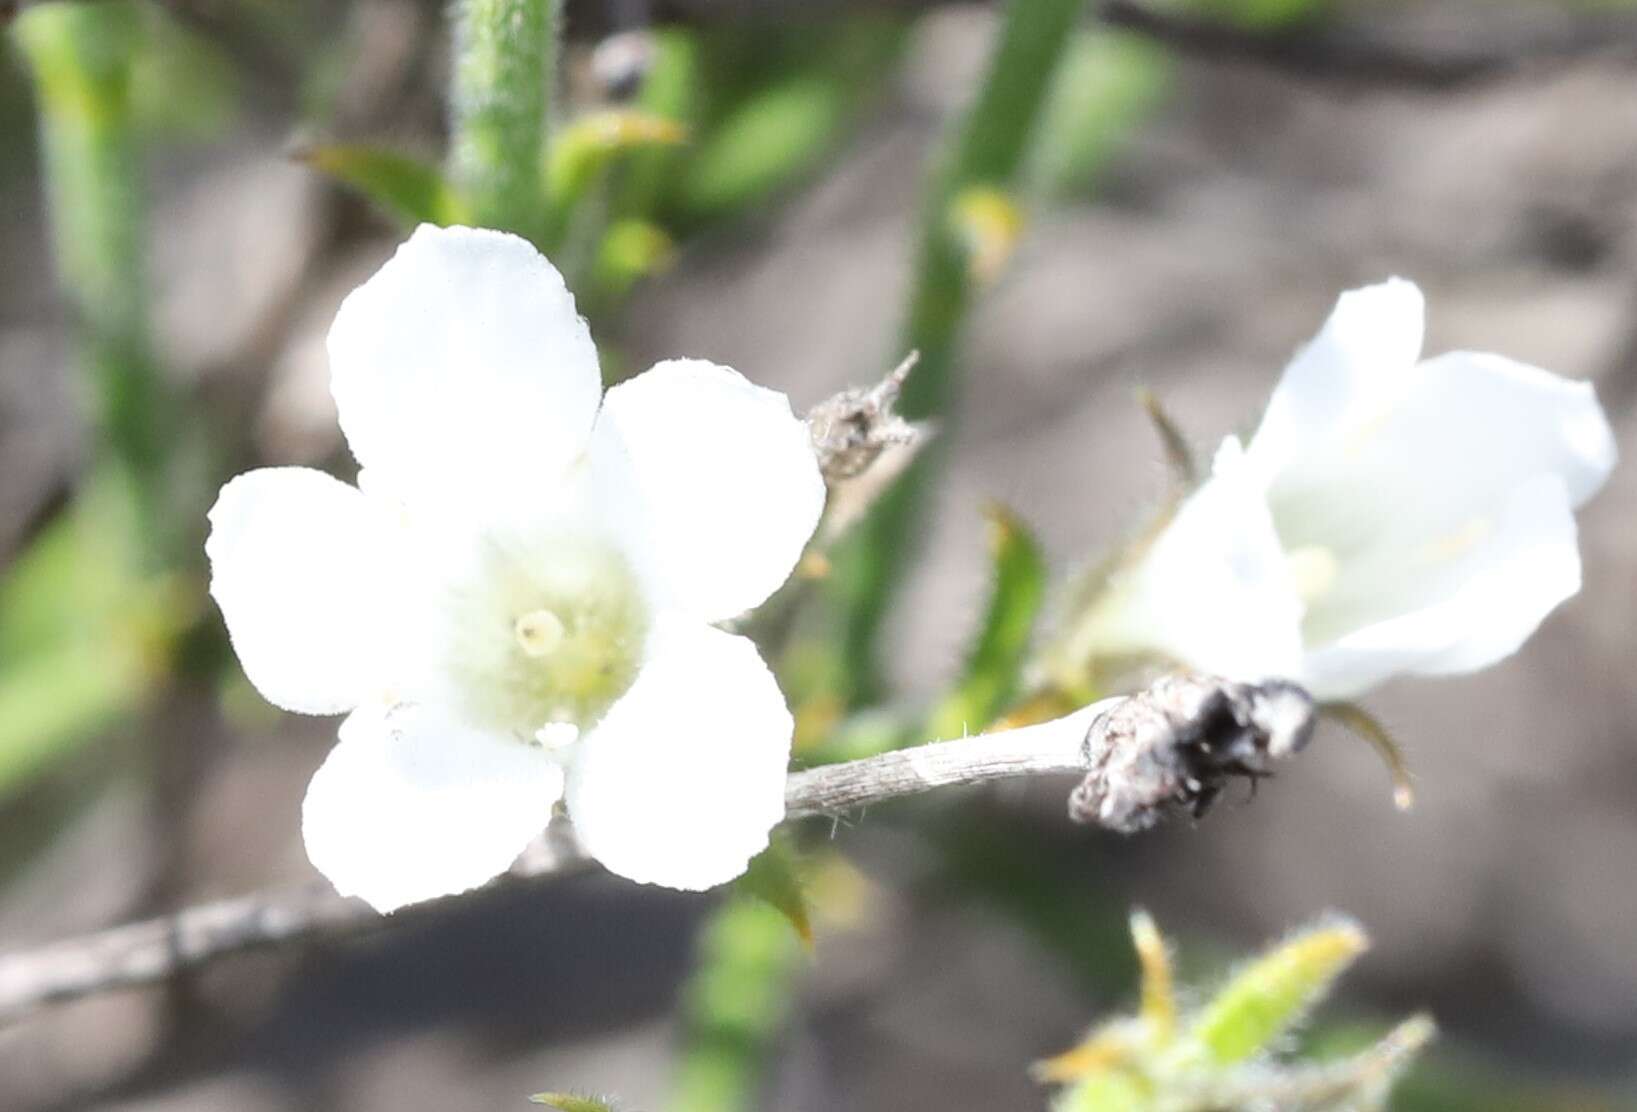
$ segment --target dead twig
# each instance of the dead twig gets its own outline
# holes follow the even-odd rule
[[[1018,729],[929,744],[790,774],[786,790],[786,818],[829,815],[947,786],[976,785],[1002,779],[1069,774],[1083,777],[1070,803],[1074,817],[1124,831],[1143,829],[1174,809],[1201,811],[1201,795],[1228,775],[1267,775],[1267,760],[1296,752],[1311,731],[1311,701],[1288,685],[1241,685],[1206,677],[1170,678],[1132,697],[1105,700],[1062,718]],[[464,896],[426,904],[386,917],[318,882],[301,888],[225,900],[0,957],[0,1023],[15,1020],[42,1006],[117,989],[156,984],[233,954],[316,939],[356,936],[426,914]],[[533,883],[589,866],[568,828],[558,823],[497,884]],[[1120,802],[1115,808],[1086,806],[1091,796]]]

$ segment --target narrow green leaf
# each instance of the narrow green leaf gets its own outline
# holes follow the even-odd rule
[[[1047,570],[1043,554],[1027,528],[1003,506],[991,505],[986,510],[990,531],[992,586],[988,607],[957,686],[932,716],[931,733],[937,737],[952,737],[982,731],[994,722],[1017,692],[1021,672],[1037,617],[1045,597]]]
[[[464,216],[464,207],[454,189],[438,169],[409,155],[363,145],[332,145],[320,144],[297,149],[295,157],[323,173],[361,192],[408,229],[425,222],[443,225],[459,222]]]
[[[543,1092],[529,1096],[531,1102],[555,1109],[559,1112],[617,1112],[615,1105],[611,1102],[598,1098],[558,1092]]]
[[[776,831],[767,848],[751,861],[746,872],[735,884],[736,890],[764,901],[783,915],[806,947],[811,949],[813,942],[810,908],[803,873],[803,863],[790,838]]]
[[[1270,1043],[1302,1020],[1307,1011],[1325,996],[1335,979],[1367,948],[1367,936],[1356,923],[1339,919],[1299,932],[1238,971],[1206,1006],[1187,1036],[1191,1050],[1220,1065],[1242,1062],[1267,1048]]]

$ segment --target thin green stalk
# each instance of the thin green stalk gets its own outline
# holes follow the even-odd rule
[[[456,0],[453,11],[452,134],[449,156],[450,176],[469,204],[474,224],[532,235],[545,214],[540,171],[551,86],[556,68],[558,0]]]
[[[57,274],[77,319],[81,356],[107,449],[131,483],[144,519],[156,533],[168,518],[167,464],[173,442],[175,413],[153,351],[144,241],[145,207],[141,186],[141,161],[132,99],[132,78],[143,38],[143,14],[135,3],[111,0],[100,4],[41,4],[17,18],[16,34],[35,76]]]
[[[904,389],[900,410],[910,419],[947,418],[954,406],[959,378],[958,343],[979,282],[951,218],[954,201],[976,187],[1009,192],[1019,179],[1050,88],[1085,0],[1011,0],[985,81],[934,175],[921,215],[920,243],[904,339],[897,350],[918,350],[922,359]],[[832,594],[841,611],[844,696],[852,703],[868,702],[879,692],[876,644],[886,607],[913,554],[912,535],[940,461],[936,446],[920,456],[835,554]]]

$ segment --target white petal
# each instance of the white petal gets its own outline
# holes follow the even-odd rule
[[[1589,385],[1568,380],[1496,356],[1458,353],[1423,362],[1396,403],[1371,426],[1340,437],[1324,452],[1310,454],[1301,470],[1281,475],[1269,498],[1286,549],[1323,548],[1341,565],[1334,589],[1313,600],[1304,628],[1309,643],[1318,647],[1372,626],[1434,605],[1445,588],[1437,568],[1486,547],[1522,485],[1546,477],[1561,483],[1572,506],[1586,500],[1605,480],[1616,457],[1612,435]]]
[[[356,489],[318,471],[302,468],[273,468],[249,472],[226,483],[209,515],[211,531],[205,547],[212,569],[210,591],[223,613],[234,648],[249,679],[268,700],[287,709],[315,715],[346,711],[376,693],[388,668],[387,651],[395,637],[388,603],[392,562],[386,534],[367,499]]]
[[[601,392],[596,350],[558,271],[524,239],[495,231],[422,226],[373,277],[344,300],[328,336],[333,391],[348,444],[372,481],[401,498],[489,490],[500,482],[526,488],[554,475],[584,451]]]
[[[1406,551],[1402,574],[1421,598],[1421,606],[1363,627],[1311,652],[1299,677],[1317,698],[1351,698],[1393,675],[1402,673],[1443,674],[1471,672],[1513,654],[1555,607],[1578,592],[1582,580],[1576,529],[1568,489],[1560,478],[1548,475],[1526,482],[1512,494],[1485,535],[1460,552]]]
[[[1382,406],[1389,404],[1415,365],[1423,342],[1425,303],[1420,288],[1406,279],[1396,279],[1343,293],[1320,332],[1286,367],[1246,455],[1266,479],[1288,466],[1298,466],[1300,457],[1316,447],[1321,448],[1358,423],[1368,423]]]
[[[1186,500],[1127,581],[1117,588],[1101,635],[1103,651],[1155,651],[1197,669],[1234,678],[1254,679],[1291,674],[1302,659],[1299,631],[1302,608],[1263,493],[1235,438],[1227,438],[1218,453],[1212,477]]]
[[[706,620],[726,620],[759,604],[786,580],[823,511],[825,492],[805,425],[794,416],[785,395],[754,385],[733,370],[697,360],[668,361],[609,391],[593,437],[592,464],[602,474],[619,474],[629,484],[648,531],[647,545],[662,559],[660,570],[671,586],[675,604]]]
[[[1409,389],[1376,436],[1386,450],[1408,456],[1403,465],[1438,469],[1440,488],[1512,490],[1521,480],[1540,474],[1554,474],[1565,482],[1573,505],[1579,506],[1600,488],[1612,470],[1617,454],[1611,429],[1590,383],[1568,379],[1497,355],[1455,351],[1426,361],[1417,368]]]
[[[767,845],[769,832],[784,815],[784,785],[794,723],[776,683],[751,642],[674,614],[658,619],[650,644],[650,658],[631,689],[584,741],[569,774],[568,808],[583,846],[609,870],[637,881],[699,891],[731,880]]]
[[[303,806],[303,833],[309,858],[343,895],[357,895],[381,912],[477,887],[505,870],[548,822],[563,785],[563,770],[540,747],[469,729],[432,710],[413,707],[384,710],[374,705],[356,710],[341,726],[339,743],[313,777]]]

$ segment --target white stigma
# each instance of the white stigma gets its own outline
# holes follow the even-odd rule
[[[562,644],[566,630],[562,619],[551,609],[537,609],[519,616],[514,625],[514,634],[521,649],[529,657],[538,659],[549,655]]]

